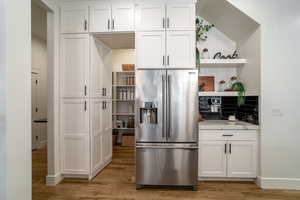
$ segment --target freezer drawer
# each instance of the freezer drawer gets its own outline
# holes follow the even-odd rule
[[[156,147],[146,147],[138,148],[137,146],[136,153],[136,184],[141,186],[145,185],[180,186],[190,186],[196,188],[197,183],[198,171],[198,148],[184,148]]]

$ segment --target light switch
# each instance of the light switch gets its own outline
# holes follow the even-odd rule
[[[273,108],[272,111],[272,116],[279,117],[283,116],[283,114],[280,108]]]

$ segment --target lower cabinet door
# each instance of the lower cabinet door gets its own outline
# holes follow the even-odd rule
[[[105,162],[107,162],[111,160],[112,156],[112,101],[110,100],[104,100],[105,103],[104,110],[102,118],[103,118],[103,132],[104,130],[103,137],[103,146],[102,144],[103,150],[103,155]]]
[[[89,114],[88,101],[85,99],[62,99],[61,102],[60,128],[61,132],[61,136],[62,164],[62,168],[63,174],[74,175],[89,175],[89,169],[90,164],[89,153]]]
[[[199,155],[198,164],[198,176],[201,177],[226,177],[226,167],[227,157],[226,153],[227,149],[227,142],[225,141],[204,141],[199,143],[199,152],[198,157]]]
[[[249,178],[254,178],[258,175],[256,175],[257,164],[256,159],[257,161],[257,146],[255,141],[229,141],[228,144],[229,149],[228,150],[228,177]]]

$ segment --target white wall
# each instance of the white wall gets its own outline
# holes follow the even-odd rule
[[[135,49],[113,49],[112,52],[112,60],[113,72],[118,71],[122,71],[122,64],[135,64],[136,62],[136,58]]]
[[[300,99],[300,87],[298,83],[300,71],[299,62],[300,42],[299,38],[300,28],[300,4],[299,0],[274,1],[272,0],[246,0],[242,1],[238,0],[227,0],[250,16],[257,20],[261,25],[261,110],[261,184],[263,188],[277,188],[300,189],[300,161],[299,157],[300,153],[300,136],[299,132],[300,128],[300,109],[299,105]]]
[[[1,131],[0,138],[1,153],[0,162],[1,172],[0,185],[1,191],[0,196],[1,200],[17,200],[21,199],[26,200],[31,200],[31,91],[31,82],[30,78],[31,74],[31,44],[30,9],[31,0],[0,0],[0,19],[1,29],[0,36],[1,40],[0,63],[1,74],[0,77],[1,83],[5,82],[4,87],[0,87],[1,99],[1,115],[0,119],[1,123],[0,130]],[[4,103],[2,98],[5,98]]]
[[[242,58],[246,58],[247,59],[247,63],[242,67],[238,69],[238,76],[240,80],[244,83],[246,90],[247,95],[254,95],[259,96],[260,94],[261,80],[261,42],[260,27],[258,27],[246,40],[239,44],[239,51]]]

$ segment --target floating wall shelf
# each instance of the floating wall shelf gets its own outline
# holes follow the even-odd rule
[[[238,96],[238,92],[199,92],[199,96]]]
[[[247,63],[247,60],[245,59],[201,59],[200,62],[200,68],[202,67],[206,68],[213,67],[240,67]]]

